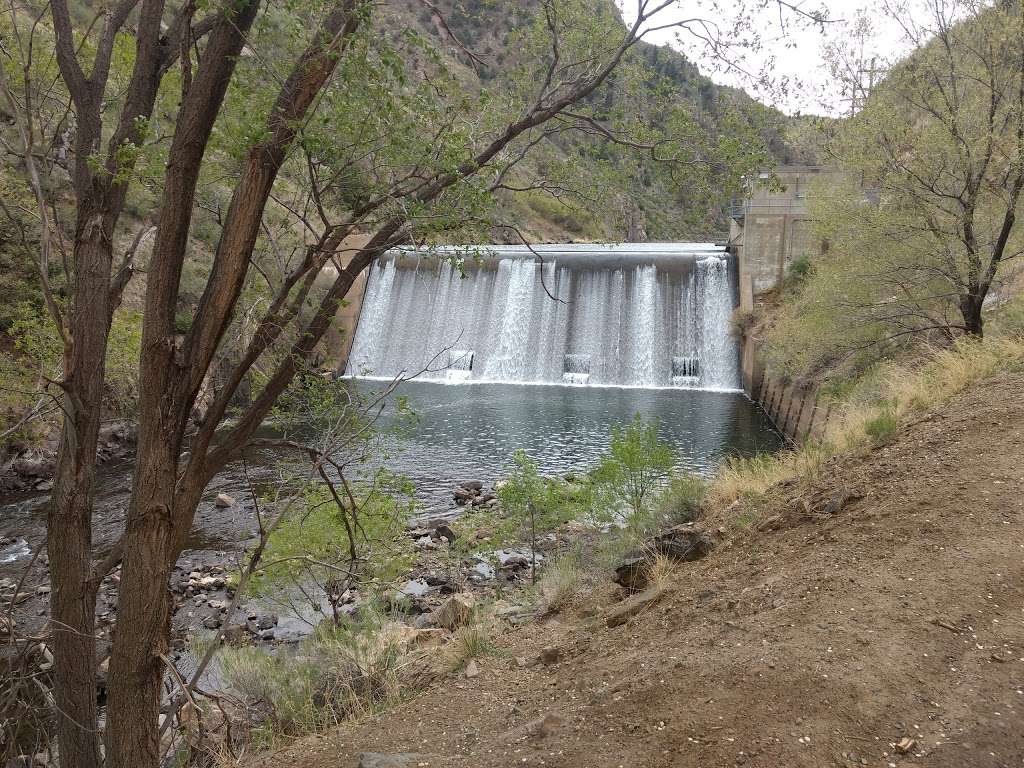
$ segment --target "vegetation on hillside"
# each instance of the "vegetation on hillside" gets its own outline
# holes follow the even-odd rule
[[[982,336],[987,309],[1011,296],[1024,241],[1018,216],[1024,180],[1024,21],[1018,4],[996,5],[964,0],[947,5],[929,6],[931,16],[906,32],[916,49],[910,58],[893,66],[863,100],[863,106],[853,117],[836,127],[827,147],[844,173],[843,182],[818,185],[808,196],[818,235],[829,245],[826,253],[796,275],[768,338],[767,353],[774,372],[790,378],[852,375],[866,369],[873,362],[920,343],[947,344],[964,335]]]
[[[878,364],[848,389],[833,407],[834,412],[823,438],[809,440],[797,447],[774,454],[762,454],[752,458],[734,458],[725,462],[716,475],[710,489],[709,503],[720,515],[729,516],[725,509],[738,500],[757,502],[763,495],[783,483],[813,484],[827,461],[841,454],[869,450],[888,441],[897,431],[922,418],[971,386],[1002,373],[1019,373],[1024,370],[1024,338],[1018,329],[1017,335],[981,340],[966,338],[945,349],[938,350],[923,361],[887,361]],[[731,519],[733,523],[743,524],[751,521]]]

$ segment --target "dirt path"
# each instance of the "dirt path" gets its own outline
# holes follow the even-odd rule
[[[361,752],[433,754],[410,765],[497,768],[507,766],[603,767],[662,766],[1024,766],[1024,376],[997,379],[960,396],[943,411],[905,429],[887,446],[827,466],[812,488],[783,488],[758,510],[742,510],[747,526],[729,525],[726,539],[706,560],[682,566],[668,595],[623,626],[608,628],[603,618],[623,597],[610,587],[589,596],[570,615],[507,633],[502,640],[502,656],[479,659],[479,677],[448,679],[392,711],[294,745],[265,762],[268,767],[355,768]],[[832,516],[814,513],[815,503],[844,489],[857,497]],[[561,662],[520,667],[523,658],[534,661],[545,646],[558,648]],[[909,754],[897,754],[893,745],[905,737],[915,741]]]

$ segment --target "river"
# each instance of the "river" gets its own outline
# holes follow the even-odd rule
[[[778,449],[781,440],[761,410],[741,393],[669,388],[661,389],[501,384],[450,384],[407,382],[399,389],[419,417],[418,425],[401,443],[393,446],[387,467],[412,481],[422,516],[450,516],[458,514],[450,493],[458,482],[477,479],[489,485],[506,474],[513,451],[522,447],[536,462],[544,475],[588,470],[607,447],[612,426],[630,421],[635,413],[658,420],[661,437],[675,448],[678,468],[707,475],[729,454],[748,455]],[[246,490],[249,479],[261,484],[278,481],[281,456],[262,451],[246,467],[233,466],[216,476],[199,508],[187,556],[228,559],[254,534],[255,526]],[[0,549],[0,576],[15,577],[43,536],[48,493],[26,493],[0,498],[0,537],[14,538],[14,543]],[[121,529],[130,490],[131,468],[129,462],[101,469],[96,495],[93,539],[100,552],[110,545]],[[239,504],[225,510],[213,502],[222,491],[237,497]],[[372,381],[359,386],[374,387]]]

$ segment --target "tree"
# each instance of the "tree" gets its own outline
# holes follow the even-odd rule
[[[930,13],[921,26],[911,26],[910,14],[892,11],[915,50],[907,59],[889,68],[887,76],[870,93],[862,110],[839,130],[829,147],[843,175],[828,177],[807,194],[818,235],[828,244],[827,253],[815,260],[795,299],[784,307],[768,339],[767,356],[778,373],[796,377],[839,367],[859,369],[903,346],[923,340],[947,345],[960,336],[982,337],[986,299],[1000,286],[1024,246],[1017,218],[1024,178],[1024,24],[1019,5],[962,1],[927,5]]]
[[[563,503],[555,488],[539,474],[537,464],[522,450],[517,450],[513,455],[514,468],[499,489],[498,494],[506,520],[525,530],[530,543],[531,561],[531,584],[537,584],[537,553],[538,534],[552,530],[571,518],[570,506]]]
[[[49,314],[62,344],[60,452],[47,525],[59,748],[64,768],[91,768],[101,764],[94,688],[96,595],[103,578],[121,566],[106,715],[105,764],[121,768],[158,765],[159,717],[171,608],[167,583],[208,483],[221,468],[242,458],[277,401],[313,363],[319,343],[356,278],[381,254],[397,244],[462,239],[494,222],[495,194],[548,187],[548,180],[522,177],[530,151],[562,133],[585,133],[607,144],[658,153],[665,162],[722,168],[691,122],[681,136],[628,135],[626,123],[607,127],[590,98],[629,57],[636,43],[657,26],[694,27],[695,19],[660,23],[655,17],[673,3],[638,0],[636,20],[624,27],[612,7],[571,0],[541,2],[524,31],[512,87],[467,94],[427,41],[403,28],[393,9],[364,0],[313,0],[277,5],[251,0],[220,1],[115,0],[96,11],[55,0],[43,5],[11,5],[6,17],[14,56],[2,64],[2,96],[19,129],[18,156],[33,191],[39,232],[38,265]],[[92,522],[96,445],[105,391],[104,368],[112,319],[150,229],[141,342],[137,454],[125,530],[109,557],[93,562]],[[203,266],[191,319],[183,278],[210,227],[212,252]],[[51,262],[63,262],[70,304],[63,306],[45,284]],[[74,199],[54,200],[62,160],[70,171]],[[58,202],[73,210],[73,235],[65,251]],[[49,59],[36,51],[52,44],[59,76],[45,77]],[[128,204],[146,209],[142,223],[124,216]],[[256,385],[251,400],[238,402],[248,384]]]
[[[842,139],[838,154],[862,184],[879,189],[880,203],[877,208],[861,207],[859,219],[869,228],[868,237],[897,244],[893,258],[880,262],[879,279],[893,297],[870,308],[877,320],[898,322],[897,333],[936,328],[950,336],[960,333],[983,335],[982,308],[1005,263],[1021,255],[1017,210],[1024,181],[1024,71],[1019,64],[1024,53],[1024,21],[1019,4],[994,4],[964,0],[954,3],[929,5],[930,16],[922,27],[904,25],[905,34],[918,50],[893,70]]]
[[[647,501],[666,479],[674,466],[676,456],[671,447],[658,438],[658,421],[647,422],[637,413],[630,424],[613,426],[609,450],[601,459],[593,474],[593,479],[605,492],[614,503],[628,508],[634,521],[641,520]]]

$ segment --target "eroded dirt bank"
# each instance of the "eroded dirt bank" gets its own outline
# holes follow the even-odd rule
[[[724,530],[724,541],[703,561],[681,565],[668,592],[627,623],[610,629],[606,617],[625,597],[611,583],[579,601],[573,612],[511,631],[500,638],[501,655],[480,658],[477,677],[449,676],[400,707],[322,736],[298,742],[258,765],[355,768],[362,753],[420,753],[413,759],[379,765],[446,766],[563,766],[567,768],[634,766],[1024,766],[1024,402],[1024,376],[993,380],[959,396],[941,411],[904,429],[887,445],[828,464],[812,484],[777,488],[763,503],[719,512],[708,523]],[[847,499],[836,513],[823,511],[836,496]]]

